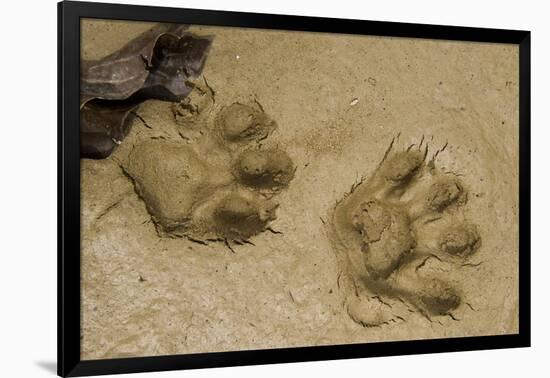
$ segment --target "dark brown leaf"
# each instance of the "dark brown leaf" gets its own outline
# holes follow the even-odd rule
[[[95,99],[84,104],[81,110],[80,151],[81,157],[96,159],[102,159],[110,155],[113,150],[125,137],[129,131],[129,123],[127,120],[129,113],[139,105],[139,102],[134,99],[107,101]]]
[[[186,25],[159,24],[143,33],[129,42],[119,50],[97,61],[81,61],[81,93],[86,99],[95,98],[117,100],[128,98],[142,87],[148,77],[154,49],[158,39],[166,33],[172,33],[179,38],[187,27]]]
[[[212,41],[211,37],[199,37],[185,31],[188,26],[160,24],[142,34],[112,54],[97,61],[81,61],[81,94],[80,98],[81,116],[81,158],[106,158],[128,133],[127,114],[143,101],[152,98],[167,101],[179,101],[186,97],[193,86],[187,80],[198,77],[201,73]]]

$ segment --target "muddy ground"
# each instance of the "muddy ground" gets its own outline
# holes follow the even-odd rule
[[[288,187],[277,194],[277,218],[269,225],[273,229],[251,237],[251,244],[231,245],[216,241],[204,245],[185,238],[160,237],[144,202],[123,168],[134,145],[150,139],[189,143],[179,135],[171,104],[150,100],[139,107],[129,136],[107,160],[81,160],[82,222],[82,287],[82,359],[107,358],[334,344],[517,333],[518,325],[518,48],[513,45],[442,41],[192,26],[192,32],[215,37],[203,74],[215,94],[216,109],[238,102],[258,102],[278,126],[269,138],[270,144],[285,150],[297,169]],[[373,173],[395,135],[403,148],[424,139],[433,152],[446,146],[436,159],[439,169],[457,174],[469,194],[460,214],[476,225],[483,243],[467,262],[437,269],[443,278],[450,277],[462,296],[461,306],[447,315],[426,316],[410,305],[406,315],[368,328],[351,319],[345,304],[348,288],[339,287],[338,279],[344,268],[337,258],[329,230],[335,204],[356,184]],[[152,24],[86,20],[82,27],[82,58],[95,60],[113,52]]]

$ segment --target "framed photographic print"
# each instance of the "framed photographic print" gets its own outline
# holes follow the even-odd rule
[[[76,2],[58,3],[59,35],[59,275],[58,374],[64,376],[106,374],[530,346],[530,33],[519,31]]]

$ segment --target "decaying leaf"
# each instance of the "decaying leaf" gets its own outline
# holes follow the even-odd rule
[[[193,87],[187,80],[198,77],[201,73],[212,41],[211,37],[197,36],[186,31],[187,25],[160,24],[138,36],[113,54],[97,61],[81,61],[80,99],[81,119],[81,157],[100,159],[109,156],[115,147],[122,141],[129,131],[126,122],[129,113],[145,100],[152,98],[167,101],[179,101],[186,97]]]
[[[126,121],[130,112],[139,105],[139,101],[133,98],[125,100],[95,100],[86,102],[81,109],[81,131],[80,133],[81,157],[96,159],[102,159],[108,157],[114,149],[125,137],[129,131],[129,122]]]

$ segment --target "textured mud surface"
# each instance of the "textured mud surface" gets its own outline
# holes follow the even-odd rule
[[[82,358],[87,359],[415,339],[517,333],[517,188],[518,50],[507,45],[269,31],[191,26],[188,31],[198,36],[214,36],[207,63],[185,100],[175,104],[150,99],[128,113],[129,134],[107,159],[99,160],[81,159],[82,227]],[[153,24],[97,21],[84,21],[82,60],[98,60],[110,55]]]

